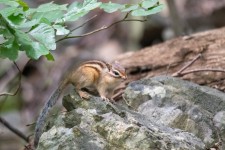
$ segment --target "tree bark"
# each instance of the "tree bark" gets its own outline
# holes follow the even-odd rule
[[[125,68],[126,66],[130,81],[136,80],[145,77],[151,77],[161,75],[168,75],[180,77],[183,79],[191,81],[203,85],[208,85],[223,91],[225,90],[225,28],[222,28],[194,34],[189,36],[180,37],[167,41],[163,43],[148,47],[136,52],[132,52],[126,53],[118,57],[117,59]],[[186,66],[186,68],[183,67]]]

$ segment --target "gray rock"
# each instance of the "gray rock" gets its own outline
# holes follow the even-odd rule
[[[221,111],[219,112],[215,115],[213,119],[215,127],[217,127],[217,133],[220,138],[220,140],[219,138],[220,142],[224,143],[222,149],[224,150],[225,148],[225,111]]]
[[[222,133],[224,130],[225,94],[207,87],[202,87],[192,83],[169,77],[157,77],[159,78],[145,79],[131,83],[126,89],[123,97],[132,108],[127,110],[126,106],[118,103],[113,104],[103,101],[99,98],[93,97],[88,101],[80,99],[76,93],[71,93],[63,98],[63,105],[69,112],[61,114],[54,120],[50,123],[50,129],[41,135],[38,147],[39,150],[46,149],[66,149],[100,150],[104,149],[121,150],[125,149],[144,150],[203,150],[210,147],[218,141],[216,126]]]
[[[124,98],[126,99],[128,104],[138,110],[138,112],[144,115],[148,118],[153,120],[157,123],[162,124],[169,127],[176,128],[192,133],[203,141],[206,147],[210,147],[219,141],[217,134],[217,130],[215,125],[214,127],[213,118],[217,121],[219,126],[224,128],[224,113],[217,113],[225,110],[225,95],[224,93],[208,87],[200,86],[196,84],[175,78],[164,76],[149,79],[145,79],[131,83],[126,90],[124,94]],[[142,101],[147,97],[152,97],[137,105],[137,102]],[[139,96],[143,94],[143,98]],[[219,116],[215,118],[214,116]],[[223,130],[221,127],[221,131]]]

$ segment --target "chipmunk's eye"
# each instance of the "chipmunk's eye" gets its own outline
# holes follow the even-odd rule
[[[119,73],[117,71],[113,71],[113,74],[117,76],[119,76]]]

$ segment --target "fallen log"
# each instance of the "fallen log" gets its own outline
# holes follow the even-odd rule
[[[225,92],[225,28],[220,28],[191,35],[177,38],[167,41],[163,43],[148,47],[136,52],[130,52],[120,55],[117,59],[120,63],[126,67],[128,72],[129,78],[128,82],[142,78],[147,77],[151,77],[161,75],[169,75],[177,77],[197,83],[201,85],[207,85],[216,88]]]

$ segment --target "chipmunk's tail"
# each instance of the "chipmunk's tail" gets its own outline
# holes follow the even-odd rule
[[[46,120],[50,110],[55,104],[59,98],[62,93],[64,89],[68,84],[67,80],[65,81],[63,81],[60,85],[54,92],[49,99],[42,110],[37,120],[35,128],[35,129],[34,146],[37,147],[40,137],[42,134],[45,126]]]

